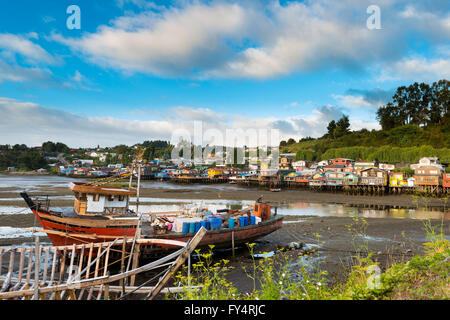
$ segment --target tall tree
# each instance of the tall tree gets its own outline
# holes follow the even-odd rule
[[[350,132],[350,124],[349,119],[347,115],[344,115],[343,117],[336,122],[336,127],[334,131],[334,136],[336,137],[340,137],[345,135]]]
[[[334,133],[334,132],[336,128],[336,124],[335,120],[331,120],[333,121],[330,121],[327,127],[327,133],[329,137],[334,138],[335,138]]]

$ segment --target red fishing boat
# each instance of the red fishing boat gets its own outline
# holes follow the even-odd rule
[[[217,247],[231,247],[242,242],[250,242],[267,235],[281,228],[283,218],[271,213],[271,206],[258,199],[252,208],[241,210],[220,210],[214,214],[206,210],[210,216],[221,219],[220,227],[214,228],[206,223],[208,216],[196,213],[195,218],[184,211],[165,213],[137,213],[129,209],[130,196],[137,196],[136,204],[139,204],[139,182],[137,189],[97,185],[90,183],[72,183],[68,186],[74,193],[75,198],[73,207],[61,209],[51,208],[49,203],[34,202],[25,191],[21,194],[53,244],[57,246],[93,242],[111,241],[117,238],[165,239],[170,240],[187,241],[192,238],[202,225],[208,230],[198,247],[213,245]],[[205,224],[195,224],[195,229],[183,230],[173,227],[176,218],[197,219]],[[171,249],[170,244],[148,249]],[[163,227],[158,230],[157,225],[159,220],[163,222]],[[240,218],[245,218],[248,223],[239,222]],[[143,215],[148,215],[150,219],[143,219]]]
[[[72,244],[80,244],[90,242],[97,242],[110,241],[116,238],[120,238],[127,237],[132,238],[135,236],[139,218],[136,214],[128,208],[130,196],[136,195],[136,191],[114,187],[100,186],[95,186],[84,183],[70,183],[69,188],[75,193],[74,207],[61,209],[51,208],[48,203],[34,202],[25,191],[20,194],[24,199],[31,210],[54,245],[58,246]]]

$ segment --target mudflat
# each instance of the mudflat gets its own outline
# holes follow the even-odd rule
[[[204,185],[181,185],[176,188],[160,188],[156,187],[148,188],[142,187],[139,194],[143,198],[149,198],[203,200],[212,200],[216,199],[229,200],[246,200],[253,201],[260,197],[265,201],[277,203],[300,202],[309,202],[339,204],[345,204],[359,206],[398,207],[404,208],[431,207],[444,209],[450,207],[450,198],[424,197],[419,197],[411,194],[389,195],[348,195],[342,192],[338,192],[334,193],[295,189],[286,189],[279,192],[272,192],[265,189],[238,187],[227,185],[204,186]],[[30,195],[71,196],[72,192],[67,187],[59,187],[37,186],[28,191]],[[0,188],[0,195],[1,204],[20,206],[25,204],[20,198],[19,194],[20,190],[12,188]],[[71,206],[74,202],[69,199],[65,199],[59,200],[52,200],[52,205],[63,206]],[[3,198],[17,198],[17,200],[1,200]]]

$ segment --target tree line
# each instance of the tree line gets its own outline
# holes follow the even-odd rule
[[[376,116],[383,130],[388,130],[402,125],[413,124],[420,126],[434,124],[440,124],[448,121],[449,115],[450,100],[449,87],[450,81],[444,79],[432,83],[432,85],[416,82],[408,86],[402,86],[398,87],[393,96],[392,101],[378,108]]]

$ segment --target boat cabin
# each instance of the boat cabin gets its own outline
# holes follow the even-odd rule
[[[129,190],[118,187],[104,186],[94,186],[84,183],[77,183],[71,182],[68,187],[75,193],[74,210],[79,215],[100,215],[111,216],[124,215],[128,212],[129,202],[129,198],[136,195],[136,191]]]

